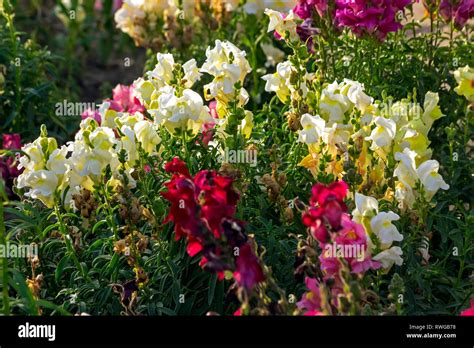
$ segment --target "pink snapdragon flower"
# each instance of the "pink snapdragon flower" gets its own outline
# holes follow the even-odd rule
[[[103,101],[110,103],[109,109],[119,112],[127,112],[132,114],[136,112],[144,112],[145,108],[140,102],[138,98],[134,95],[134,85],[127,86],[119,84],[112,90],[113,99],[107,99]],[[92,118],[96,120],[100,125],[101,121],[101,116],[98,109],[87,109],[82,113],[81,118],[83,119]]]
[[[97,109],[91,110],[93,109],[86,109],[81,115],[81,119],[83,120],[88,118],[92,118],[98,122],[100,125],[101,123],[101,116],[98,110]]]
[[[145,110],[144,106],[142,106],[139,100],[134,93],[134,85],[127,86],[119,84],[113,89],[113,98],[104,101],[110,102],[110,108],[118,112],[127,112],[131,113],[140,112],[144,112]]]
[[[306,287],[308,291],[304,293],[301,300],[297,304],[298,308],[306,310],[305,315],[319,315],[317,313],[322,313],[319,311],[321,308],[321,299],[319,286],[319,282],[317,279],[306,277],[305,280]]]
[[[209,143],[213,138],[214,133],[214,129],[216,124],[215,122],[210,122],[203,124],[202,129],[203,127],[203,130],[201,134],[201,141],[205,148],[206,147],[207,147]],[[217,111],[217,101],[213,100],[209,104],[210,115],[215,119],[219,118]]]
[[[472,299],[471,302],[471,307],[466,309],[459,314],[462,316],[474,316],[474,299]]]
[[[304,315],[320,315],[321,311],[319,283],[324,281],[330,292],[330,305],[336,309],[338,305],[338,295],[344,292],[341,271],[345,266],[352,273],[361,274],[371,269],[377,269],[381,267],[381,262],[373,261],[368,249],[368,237],[363,226],[353,220],[347,212],[347,207],[344,201],[348,191],[348,185],[343,181],[338,181],[329,185],[317,184],[313,186],[310,204],[307,210],[302,216],[303,224],[308,227],[308,231],[319,243],[322,250],[319,258],[322,275],[319,280],[307,278],[306,285],[309,291],[304,294],[302,300],[298,303],[298,307],[305,310]]]

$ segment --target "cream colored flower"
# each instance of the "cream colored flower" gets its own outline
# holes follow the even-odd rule
[[[213,81],[204,87],[206,100],[210,100],[214,98],[221,102],[225,103],[237,97],[235,89],[235,85],[239,82],[243,85],[246,75],[251,72],[251,68],[246,58],[246,52],[239,49],[233,44],[228,41],[224,41],[216,40],[214,48],[208,48],[206,52],[206,60],[201,69],[201,72],[208,73],[214,77]],[[246,104],[247,98],[243,97]],[[246,92],[243,94],[249,96]]]
[[[356,106],[364,114],[366,110],[373,102],[373,98],[368,96],[364,91],[364,85],[358,82],[347,79],[344,79],[343,86],[341,90],[342,94],[347,96],[350,102]]]
[[[136,136],[137,140],[141,143],[142,147],[146,153],[151,154],[156,151],[156,146],[161,143],[161,139],[158,134],[152,123],[146,120],[142,120],[135,124],[134,129]]]
[[[466,65],[465,67],[462,67],[454,71],[454,76],[457,82],[458,82],[458,86],[454,89],[458,94],[463,96],[472,103],[474,100],[474,69]]]
[[[185,87],[187,88],[191,88],[195,83],[199,81],[202,75],[200,72],[195,59],[192,59],[184,63],[182,67],[184,72],[184,77],[182,78],[186,81],[185,83]]]
[[[374,197],[366,196],[356,192],[355,195],[355,202],[356,208],[352,212],[353,220],[358,223],[362,223],[362,219],[365,217],[372,217],[378,213],[378,202]]]
[[[167,54],[157,53],[157,63],[152,71],[148,71],[146,74],[151,81],[154,85],[156,89],[159,89],[168,85],[169,85],[174,76],[173,72],[175,63],[174,58],[172,54]]]
[[[399,233],[395,225],[392,224],[392,220],[393,221],[399,220],[400,216],[392,212],[380,212],[375,216],[371,219],[370,223],[372,231],[379,239],[383,247],[389,247],[393,241],[399,241],[403,240],[403,236]]]
[[[385,148],[391,146],[396,134],[396,124],[393,120],[380,117],[376,117],[374,121],[375,127],[369,137],[366,138],[366,140],[371,140],[372,142],[371,149],[374,150],[381,148]]]
[[[417,175],[423,185],[426,195],[428,200],[432,198],[436,192],[440,189],[447,190],[450,186],[446,184],[442,177],[438,172],[439,168],[439,163],[435,160],[429,160],[422,163],[417,169]]]
[[[334,81],[322,90],[321,95],[319,108],[322,117],[326,119],[330,125],[335,123],[339,123],[343,121],[345,112],[349,110],[351,103],[349,99],[346,95],[341,94],[341,90],[344,84],[339,85],[337,81]]]
[[[298,141],[309,145],[311,144],[315,144],[319,143],[325,128],[326,123],[319,115],[313,116],[309,114],[304,114],[300,120],[301,125],[303,129],[298,132]]]
[[[289,39],[292,41],[299,39],[296,29],[297,27],[296,19],[295,15],[291,9],[285,17],[282,13],[277,11],[273,10],[267,8],[264,13],[268,16],[270,20],[268,28],[268,32],[276,31],[281,37],[285,39]]]
[[[286,61],[278,64],[277,67],[276,72],[272,74],[268,74],[262,77],[263,80],[266,81],[265,87],[265,91],[269,92],[273,92],[277,94],[278,98],[284,103],[286,102],[291,93],[290,86],[291,86],[290,79],[292,73],[294,69],[290,62]]]
[[[30,197],[33,199],[37,199],[44,203],[47,207],[51,208],[54,204],[54,195],[58,186],[59,181],[58,177],[54,172],[42,169],[36,171],[25,173],[19,176],[18,181],[18,188],[23,188],[27,187],[30,189],[24,194],[28,197]]]
[[[383,251],[376,255],[372,258],[373,260],[381,262],[383,268],[388,269],[389,269],[395,264],[399,266],[403,265],[403,260],[400,256],[404,254],[400,247],[395,246]]]
[[[424,112],[422,116],[422,119],[427,128],[430,129],[434,121],[444,116],[441,111],[439,104],[438,106],[439,101],[439,97],[438,93],[431,92],[427,92],[425,96],[424,105]]]
[[[62,147],[54,150],[50,155],[46,164],[46,168],[56,174],[59,175],[65,174],[68,168],[67,161],[66,157],[68,153],[68,147],[63,145]]]
[[[417,179],[416,166],[416,162],[417,152],[413,151],[408,148],[405,148],[402,153],[398,152],[394,155],[395,160],[400,161],[394,171],[394,176],[406,186],[410,187],[410,188],[414,187]]]
[[[157,124],[164,125],[171,134],[175,134],[177,129],[186,130],[191,130],[193,134],[197,134],[204,123],[209,122],[213,120],[209,113],[208,107],[204,105],[203,101],[200,95],[189,89],[185,89],[181,96],[177,96],[175,89],[169,89],[166,93],[162,93],[158,99],[158,108],[153,110],[148,110],[150,114],[154,117]]]

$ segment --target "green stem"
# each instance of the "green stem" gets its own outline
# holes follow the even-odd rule
[[[63,235],[67,249],[74,263],[78,269],[81,273],[84,279],[90,281],[90,279],[82,266],[79,261],[76,254],[73,246],[71,242],[69,234],[67,232],[66,227],[63,221],[61,213],[58,205],[56,203],[55,205],[55,214],[58,220],[61,233]]]
[[[20,109],[21,100],[20,89],[20,71],[16,64],[16,60],[19,59],[18,54],[17,39],[17,35],[13,23],[13,18],[11,14],[5,12],[5,17],[7,21],[9,30],[11,43],[12,47],[12,54],[14,62],[15,76],[14,95],[15,93],[15,107],[16,115],[19,115],[21,110]],[[18,62],[21,64],[21,61]]]
[[[102,188],[103,197],[105,198],[105,202],[107,210],[108,216],[107,223],[108,221],[109,226],[112,230],[114,235],[114,239],[116,240],[120,239],[118,237],[118,232],[117,227],[114,221],[114,213],[112,208],[110,204],[110,198],[106,187],[105,184]]]
[[[8,265],[8,261],[5,255],[2,259],[2,283],[3,311],[5,316],[10,315],[10,311],[9,296],[8,292],[9,288],[8,283],[9,285]],[[4,220],[4,211],[3,206],[4,202],[3,198],[7,199],[6,198],[5,193],[3,189],[3,184],[0,180],[0,244],[6,246],[6,230]]]

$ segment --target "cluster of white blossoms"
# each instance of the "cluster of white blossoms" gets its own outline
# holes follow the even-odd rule
[[[246,53],[227,41],[216,40],[214,48],[209,47],[206,52],[206,60],[200,69],[193,58],[182,65],[176,64],[172,55],[157,53],[157,63],[153,70],[146,73],[146,79],[141,78],[135,81],[137,96],[158,125],[163,125],[173,136],[178,130],[189,131],[194,135],[203,130],[204,124],[213,123],[217,125],[217,133],[222,135],[225,127],[229,110],[227,106],[231,101],[235,101],[239,107],[243,107],[248,101],[249,95],[243,86],[246,75],[252,71],[246,57]],[[216,109],[219,119],[213,119],[209,110],[200,94],[192,89],[193,85],[201,79],[202,73],[206,73],[212,76],[213,80],[204,86],[204,95],[206,100],[216,100],[218,105]],[[249,111],[245,111],[245,117],[241,122],[240,130],[246,137],[250,136],[253,125],[253,114]]]
[[[185,130],[191,130],[193,134],[197,134],[204,124],[212,121],[208,107],[204,105],[204,101],[200,95],[190,88],[201,78],[201,74],[194,59],[189,60],[183,65],[175,64],[174,57],[170,54],[157,53],[157,63],[152,71],[146,72],[147,78],[145,79],[141,78],[135,81],[136,89],[139,100],[146,107],[148,112],[154,119],[156,124],[164,126],[171,134],[175,134],[178,129]]]
[[[227,103],[234,99],[240,107],[247,102],[248,97],[243,87],[236,89],[237,82],[243,85],[245,77],[251,70],[249,64],[245,58],[245,53],[229,42],[216,41],[216,47],[207,49],[207,60],[200,70],[194,58],[182,65],[176,64],[172,55],[157,53],[157,66],[146,74],[146,78],[139,78],[134,84],[134,96],[138,97],[152,119],[148,119],[140,112],[120,112],[110,109],[110,102],[104,102],[99,109],[100,119],[87,118],[82,121],[74,140],[59,148],[55,139],[46,137],[46,129],[42,127],[42,135],[35,141],[22,147],[26,155],[20,158],[20,167],[24,169],[17,182],[17,188],[24,189],[27,197],[40,200],[48,207],[52,207],[65,192],[65,204],[74,207],[73,195],[84,189],[91,191],[104,182],[104,174],[108,168],[110,175],[108,185],[115,186],[124,181],[123,174],[127,177],[126,181],[130,187],[136,186],[132,175],[142,152],[151,156],[158,154],[161,141],[159,134],[160,127],[164,127],[172,136],[179,131],[189,131],[194,135],[201,131],[205,123],[214,123],[224,128]],[[190,88],[201,78],[201,72],[208,73],[214,77],[213,81],[204,88],[210,98],[215,98],[224,110],[221,122],[213,118],[202,97]],[[249,138],[253,124],[252,112],[244,110],[244,118],[241,122],[240,131],[245,137]]]
[[[17,188],[26,190],[25,195],[33,199],[37,199],[43,202],[46,206],[51,207],[54,202],[54,196],[58,188],[63,185],[63,179],[67,169],[65,157],[67,153],[67,148],[63,146],[59,148],[55,139],[47,137],[44,129],[42,129],[42,136],[31,143],[24,146],[22,149],[26,154],[20,158],[19,169],[23,168],[24,170],[17,180]]]
[[[206,51],[206,60],[201,68],[201,72],[203,72],[213,76],[213,81],[204,86],[204,93],[206,100],[216,99],[219,103],[226,104],[231,100],[238,98],[242,106],[246,104],[249,98],[247,91],[242,86],[238,91],[234,86],[238,83],[243,85],[246,75],[252,71],[249,63],[246,58],[246,52],[238,48],[233,44],[228,41],[224,41],[216,40],[214,48],[209,47]]]
[[[399,152],[395,153],[395,159],[399,161],[397,166],[394,171],[394,174],[397,178],[395,196],[399,202],[402,209],[412,208],[415,201],[415,195],[414,188],[417,182],[421,183],[425,198],[429,201],[436,193],[440,189],[447,190],[450,186],[446,184],[439,172],[439,163],[435,160],[427,160],[423,162],[418,166],[416,164],[416,159],[419,155],[415,152],[406,147],[401,153]]]
[[[305,114],[301,116],[298,141],[307,144],[310,154],[300,163],[314,172],[323,145],[323,153],[328,153],[334,158],[338,155],[345,159],[350,140],[357,144],[360,154],[356,162],[360,175],[369,176],[372,184],[377,183],[379,187],[386,182],[385,173],[389,155],[396,161],[396,166],[391,168],[396,184],[394,195],[402,209],[411,208],[419,194],[429,201],[439,189],[445,190],[449,188],[439,173],[439,163],[431,158],[432,152],[429,145],[428,133],[434,121],[443,116],[438,104],[439,98],[437,93],[430,92],[426,93],[423,106],[404,100],[389,104],[376,101],[364,92],[364,86],[357,82],[345,79],[342,83],[333,82],[322,90],[319,101],[319,115]],[[331,172],[338,174],[341,178],[344,173],[342,162],[334,160],[327,169]],[[418,190],[415,189],[417,182],[421,185]]]
[[[373,258],[373,260],[381,262],[383,268],[387,269],[391,268],[393,264],[402,265],[403,261],[401,256],[403,253],[400,247],[396,246],[392,246],[392,242],[399,242],[403,240],[403,235],[401,235],[396,227],[392,222],[399,220],[400,216],[392,211],[383,212],[379,212],[379,208],[378,201],[372,197],[363,195],[359,193],[355,193],[355,203],[356,207],[352,212],[353,220],[358,223],[364,226],[368,237],[368,242],[369,251],[372,255],[374,251],[379,251]],[[376,246],[372,241],[371,236],[376,237]]]
[[[143,0],[124,0],[120,9],[116,11],[114,17],[117,27],[125,33],[132,37],[137,43],[140,43],[147,37],[157,24],[159,18],[163,18],[166,11],[174,13],[177,9],[176,0],[161,0],[157,1]]]
[[[114,186],[120,181],[121,175],[126,174],[129,187],[135,187],[135,182],[131,175],[135,168],[139,155],[140,150],[150,155],[157,154],[157,147],[161,141],[155,125],[144,117],[141,113],[137,112],[133,114],[125,113],[117,113],[112,127],[101,125],[94,119],[88,118],[82,121],[74,140],[59,148],[55,139],[45,137],[45,129],[39,138],[22,148],[26,155],[20,158],[20,166],[25,169],[18,179],[17,184],[18,189],[25,189],[25,195],[43,202],[47,207],[51,207],[58,203],[59,193],[67,191],[65,198],[65,205],[74,208],[73,195],[79,193],[83,188],[92,191],[103,181],[106,168],[110,169],[111,177],[108,184]],[[105,115],[108,109],[102,108],[101,118],[105,121]],[[124,158],[121,162],[121,154]]]

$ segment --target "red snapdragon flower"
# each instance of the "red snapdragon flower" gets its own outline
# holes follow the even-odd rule
[[[195,177],[194,181],[196,188],[196,199],[200,200],[202,208],[201,213],[202,218],[206,221],[210,229],[218,239],[221,235],[221,223],[224,218],[231,218],[234,214],[239,196],[232,187],[233,180],[230,178],[221,176],[212,171],[200,171]]]
[[[252,250],[251,245],[247,243],[242,246],[239,250],[239,254],[236,259],[236,269],[233,275],[239,285],[250,291],[257,283],[262,282],[265,278],[259,260]]]
[[[202,170],[192,178],[185,163],[177,158],[165,164],[165,170],[173,174],[171,180],[165,184],[168,190],[160,194],[171,203],[170,211],[164,223],[171,221],[175,223],[176,240],[186,237],[187,243],[187,253],[192,257],[202,252],[202,257],[199,264],[204,269],[217,273],[220,280],[224,278],[224,271],[233,271],[234,277],[239,285],[249,291],[259,282],[265,278],[258,258],[254,253],[247,239],[244,228],[244,223],[233,218],[239,196],[232,186],[233,179],[219,175],[216,171]],[[234,255],[236,247],[239,251],[238,256]]]
[[[317,184],[312,187],[312,196],[310,200],[311,207],[308,210],[303,216],[303,223],[310,228],[310,232],[315,239],[322,243],[328,242],[329,234],[325,222],[328,222],[331,228],[336,229],[340,228],[341,222],[342,214],[348,210],[343,200],[347,193],[348,187],[346,183],[342,181],[339,181],[326,186],[322,184]]]

